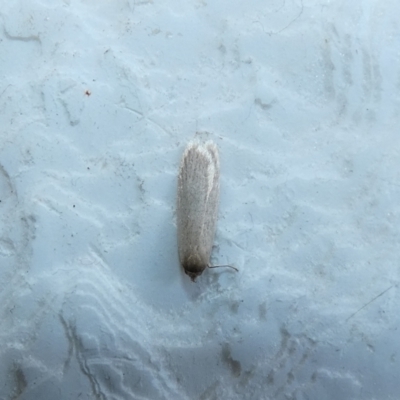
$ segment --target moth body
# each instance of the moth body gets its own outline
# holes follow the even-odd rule
[[[189,143],[182,157],[178,178],[177,219],[178,241],[178,250],[180,263],[187,275],[194,281],[210,264],[210,258],[215,234],[219,199],[219,156],[217,146],[211,141],[204,142],[194,141]]]

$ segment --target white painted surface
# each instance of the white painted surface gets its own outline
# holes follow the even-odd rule
[[[65,399],[364,399],[397,399],[400,390],[399,293],[400,152],[399,129],[400,101],[400,4],[395,0],[358,2],[297,0],[203,1],[22,1],[4,2],[1,10],[0,89],[0,399],[42,400]],[[219,147],[221,162],[221,207],[213,262],[234,264],[241,271],[207,270],[194,285],[179,269],[176,245],[175,205],[177,172],[182,151],[196,131],[207,131]]]

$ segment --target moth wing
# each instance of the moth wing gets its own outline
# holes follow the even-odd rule
[[[178,198],[177,211],[178,241],[179,257],[182,264],[190,257],[194,255],[200,259],[205,268],[209,263],[215,234],[218,209],[219,195],[219,158],[217,146],[210,141],[204,144],[193,142],[189,144],[183,155],[178,180]]]

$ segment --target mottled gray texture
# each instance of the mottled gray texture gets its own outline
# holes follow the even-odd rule
[[[178,249],[180,262],[187,275],[194,281],[204,270],[209,264],[215,233],[218,213],[219,193],[219,156],[217,146],[209,140],[205,143],[195,141],[189,143],[183,155],[178,178],[177,215]]]

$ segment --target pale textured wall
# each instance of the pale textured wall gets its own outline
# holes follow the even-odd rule
[[[146,1],[7,1],[1,6],[0,67],[0,400],[104,399],[295,399],[299,400],[396,399],[400,390],[399,300],[400,144],[399,138],[400,84],[400,4],[395,0],[353,2],[320,0]],[[175,205],[177,171],[183,149],[196,131],[207,132],[219,147],[221,162],[221,204],[213,260],[215,264],[233,263],[240,271],[208,270],[193,284],[179,267],[176,245]]]

